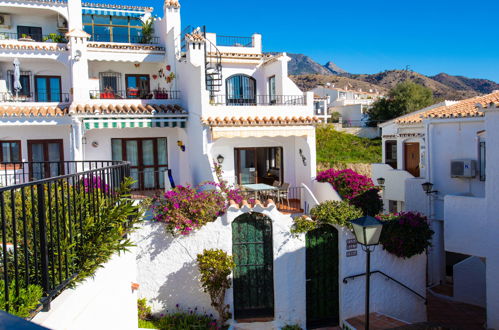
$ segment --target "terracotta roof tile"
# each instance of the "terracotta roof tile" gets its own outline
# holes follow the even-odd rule
[[[67,51],[67,47],[65,46],[61,46],[61,44],[59,44],[49,43],[51,44],[34,42],[10,43],[6,43],[2,42],[1,44],[0,42],[0,49],[24,50],[28,50],[53,51]]]
[[[280,126],[297,126],[312,125],[320,123],[322,121],[317,117],[302,117],[269,117],[234,117],[230,118],[228,117],[222,118],[218,117],[214,118],[210,117],[202,120],[205,125],[212,126]]]
[[[188,39],[190,41],[197,42],[201,42],[205,40],[204,36],[202,34],[193,32],[194,33],[189,33],[185,34],[186,39]]]
[[[39,116],[45,117],[64,116],[68,114],[68,106],[14,106],[8,105],[6,106],[0,106],[0,117],[41,117]]]
[[[430,109],[428,111],[420,112],[416,114],[402,117],[395,121],[400,124],[406,124],[419,123],[423,121],[423,119],[434,118],[438,118],[442,119],[449,118],[459,118],[480,117],[485,114],[477,108],[477,103],[484,107],[491,103],[499,103],[499,91],[497,91],[492,93],[463,100],[453,104]]]
[[[168,7],[180,8],[180,4],[178,0],[166,0],[165,2],[165,6]]]

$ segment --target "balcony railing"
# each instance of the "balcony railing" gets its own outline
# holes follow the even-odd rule
[[[304,95],[258,95],[251,98],[238,98],[225,95],[215,95],[210,98],[210,103],[214,105],[246,106],[269,105],[306,105],[306,99]]]
[[[50,34],[46,35],[36,34],[30,34],[30,35],[22,33],[8,32],[0,32],[0,40],[14,40],[30,42],[43,42],[64,43],[68,43],[67,39],[63,36],[58,34]]]
[[[156,36],[146,37],[148,36],[139,36],[108,34],[92,34],[88,41],[101,42],[107,42],[126,43],[149,44],[160,44],[160,38]]]
[[[64,93],[51,91],[39,90],[40,91],[25,93],[21,93],[9,92],[0,92],[0,102],[55,102],[66,103],[70,102],[70,93]]]
[[[244,190],[244,186],[241,192],[244,198],[250,201],[255,200],[260,200],[262,203],[269,199],[272,199],[276,205],[278,210],[281,212],[294,214],[303,212],[302,205],[302,201],[303,187],[293,187],[283,188],[283,187],[272,189],[255,191],[251,190]]]
[[[155,100],[164,99],[180,99],[180,91],[162,89],[158,89],[150,92],[133,89],[126,90],[112,91],[90,90],[90,98],[93,99],[157,99]]]
[[[217,46],[236,47],[254,47],[253,37],[228,36],[217,35],[216,40],[216,44]]]
[[[128,175],[130,170],[128,162],[58,162],[59,172],[55,171],[56,167],[50,167],[53,163],[2,163],[3,171],[19,171],[23,176],[13,176],[15,184],[0,188],[0,278],[5,301],[15,301],[21,290],[33,284],[41,287],[43,291],[42,303],[47,310],[51,300],[62,290],[82,271],[80,250],[87,244],[84,239],[88,234],[88,227],[90,223],[101,227],[106,218],[102,216],[102,210],[116,204],[121,197],[120,186]],[[37,165],[43,165],[41,169],[46,169],[50,175],[35,181],[30,180],[46,174],[43,170],[37,174],[33,172]],[[5,308],[9,311],[8,303]]]

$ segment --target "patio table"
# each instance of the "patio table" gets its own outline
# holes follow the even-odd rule
[[[256,183],[258,184],[243,184],[242,187],[250,191],[254,191],[256,201],[258,198],[258,194],[264,191],[277,191],[278,189],[278,187],[273,186],[261,183]]]

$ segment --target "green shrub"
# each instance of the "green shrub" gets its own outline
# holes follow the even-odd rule
[[[321,224],[326,224],[343,226],[351,228],[351,225],[349,221],[363,216],[362,211],[358,208],[352,205],[347,201],[326,201],[311,209],[310,213],[313,219]]]
[[[302,328],[297,324],[294,324],[290,325],[286,325],[280,329],[284,330],[302,330]]]
[[[163,315],[159,318],[154,318],[150,320],[143,320],[139,319],[139,328],[157,329],[164,330],[216,330],[217,326],[216,322],[211,315],[197,313],[197,308],[193,309],[189,309],[186,311],[181,311],[177,304],[177,312],[169,314]]]
[[[151,311],[152,313],[151,307],[147,305],[147,299],[145,298],[144,298],[137,299],[138,316],[139,320],[149,320],[151,317]]]
[[[383,211],[383,202],[377,188],[374,188],[367,190],[350,199],[350,204],[351,204],[361,209],[364,215],[375,216],[379,214]]]
[[[198,254],[197,259],[198,267],[201,274],[201,281],[204,291],[210,294],[211,304],[219,314],[218,324],[222,327],[231,316],[229,309],[229,305],[225,304],[225,292],[232,285],[229,277],[235,264],[231,256],[228,255],[225,251],[218,249],[207,250],[205,249],[202,254]]]
[[[309,217],[304,215],[301,216],[295,217],[293,220],[293,224],[290,230],[291,233],[296,236],[301,233],[305,233],[313,230],[319,227],[319,223],[313,220]]]
[[[31,311],[35,309],[39,304],[43,294],[42,286],[32,284],[27,287],[21,286],[19,289],[19,295],[17,296],[14,294],[15,290],[15,281],[11,281],[9,287],[9,298],[7,302],[6,299],[4,289],[5,282],[2,280],[0,280],[0,309],[6,311],[8,306],[8,312],[14,315],[25,318],[29,316]]]

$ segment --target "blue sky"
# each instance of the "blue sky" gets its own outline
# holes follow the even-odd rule
[[[402,69],[408,64],[412,70],[428,75],[444,72],[456,75],[463,75],[473,78],[487,78],[499,82],[499,25],[496,17],[499,10],[499,0],[477,0],[473,1],[453,0],[379,0],[375,1],[355,0],[265,0],[242,1],[238,0],[181,0],[182,25],[207,25],[207,31],[225,35],[245,36],[257,32],[262,34],[264,51],[282,51],[305,54],[322,64],[330,60],[351,73],[374,73],[390,69]],[[140,5],[155,6],[157,15],[161,16],[163,0],[143,0]],[[140,4],[135,0],[107,0],[112,2],[126,4]]]

